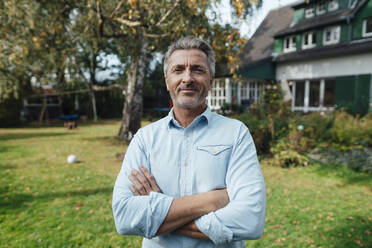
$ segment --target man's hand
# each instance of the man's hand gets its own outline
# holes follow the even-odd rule
[[[162,192],[160,188],[158,186],[153,175],[149,173],[149,172],[145,167],[141,166],[140,167],[141,173],[134,169],[131,171],[131,175],[129,175],[129,179],[133,184],[130,188],[130,189],[135,196],[142,195],[149,195],[152,191],[160,193]]]

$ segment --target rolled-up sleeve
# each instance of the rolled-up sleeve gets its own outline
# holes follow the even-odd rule
[[[215,244],[222,244],[237,240],[256,239],[260,238],[263,232],[265,220],[266,202],[266,196],[264,180],[259,164],[253,140],[247,128],[242,124],[230,158],[226,178],[226,182],[228,194],[231,202],[225,207],[216,211],[203,216],[196,220],[195,223],[201,232],[208,236]]]
[[[130,190],[131,182],[128,178],[133,168],[139,170],[139,166],[142,165],[149,169],[148,157],[146,154],[146,150],[143,145],[140,132],[139,131],[133,138],[127,150],[122,166],[121,170],[118,176],[114,187],[112,205],[115,224],[118,233],[124,235],[139,235],[147,238],[151,238],[155,236],[159,227],[163,222],[167,214],[173,199],[173,198],[160,193],[152,192],[147,196],[134,196]]]

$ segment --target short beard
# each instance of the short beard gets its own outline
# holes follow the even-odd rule
[[[171,95],[171,98],[174,104],[182,108],[191,109],[197,108],[205,103],[206,97],[208,93],[208,91],[204,91],[206,92],[202,92],[202,94],[197,98],[193,98],[192,100],[188,101],[183,101],[179,98],[181,97],[177,97],[173,94],[169,94]]]
[[[205,103],[205,98],[201,97],[197,99],[193,99],[192,101],[182,101],[178,98],[174,97],[171,97],[174,104],[182,108],[191,109],[192,109],[196,108],[200,106],[204,103]]]

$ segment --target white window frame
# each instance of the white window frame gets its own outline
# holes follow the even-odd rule
[[[368,18],[363,20],[362,36],[365,37],[371,37],[372,35],[372,31],[367,33],[367,21],[371,21],[372,23],[372,17],[370,17]]]
[[[339,26],[331,26],[333,27],[328,27],[324,29],[323,34],[323,45],[330,45],[339,43],[340,39],[341,31],[341,27]],[[327,31],[330,31],[331,33],[330,40],[326,40],[326,35]]]
[[[316,14],[319,15],[325,14],[326,12],[326,3],[324,2],[320,2],[317,6],[316,10]],[[323,6],[322,7],[322,8],[319,7]]]
[[[294,43],[293,40],[294,38],[295,40],[296,41],[296,36],[288,36],[284,38],[283,49],[283,50],[285,53],[290,52],[296,51],[296,43],[295,41]],[[286,42],[287,44],[286,40],[289,40],[289,45],[288,49],[286,46]]]
[[[338,9],[339,5],[338,0],[330,0],[328,3],[328,11],[334,11]]]
[[[305,113],[309,112],[326,111],[333,111],[335,107],[328,107],[324,106],[325,88],[325,79],[320,79],[319,100],[319,106],[315,107],[314,106],[310,106],[310,81],[312,80],[305,80],[304,99],[304,105],[302,106],[295,106],[296,92],[296,81],[293,81],[292,90],[292,103],[291,105],[292,111],[301,111]]]
[[[312,44],[313,38],[314,33],[316,36],[316,32],[314,31],[310,31],[312,32],[307,32],[303,34],[302,41],[302,49],[308,49],[312,48],[316,46],[316,42]],[[308,35],[308,44],[305,44],[305,36]]]
[[[229,78],[218,78],[214,80],[214,82],[212,88],[208,93],[207,98],[207,103],[211,110],[219,110],[225,103],[229,103],[229,97],[231,98],[231,96],[229,96],[230,87],[230,82]]]
[[[311,18],[315,16],[314,13],[314,7],[307,7],[305,10],[305,18]]]

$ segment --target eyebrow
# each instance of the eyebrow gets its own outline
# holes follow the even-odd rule
[[[195,64],[196,65],[191,65],[191,69],[202,69],[206,71],[207,69],[208,68],[203,65]],[[185,68],[185,65],[181,64],[178,64],[171,67],[172,72],[175,69],[181,69]]]

